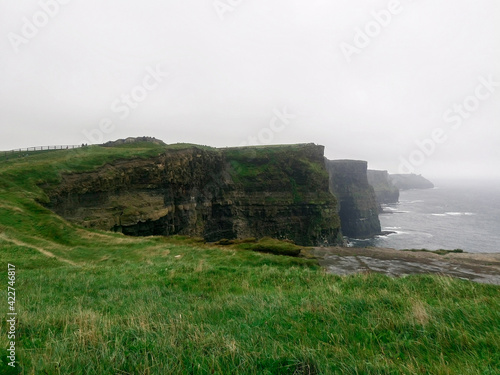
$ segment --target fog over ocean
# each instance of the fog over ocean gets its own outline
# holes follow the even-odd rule
[[[383,231],[392,231],[396,233],[369,240],[352,240],[353,246],[375,246],[399,249],[418,249],[425,248],[430,250],[445,249],[462,249],[467,252],[476,253],[500,253],[500,182],[490,183],[480,181],[435,181],[435,189],[401,191],[399,204],[384,205],[384,213],[379,216]]]

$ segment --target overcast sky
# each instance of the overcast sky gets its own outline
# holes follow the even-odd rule
[[[132,136],[152,135],[168,143],[185,142],[223,147],[250,144],[318,143],[326,146],[326,156],[331,159],[346,158],[368,160],[371,169],[387,169],[394,173],[411,170],[431,177],[446,174],[474,175],[480,173],[500,173],[500,2],[496,0],[406,0],[378,1],[356,0],[81,0],[2,0],[0,6],[0,150],[42,145],[94,143]]]

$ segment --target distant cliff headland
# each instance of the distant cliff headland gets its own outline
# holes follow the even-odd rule
[[[390,179],[391,183],[396,187],[401,190],[418,189],[425,189],[434,188],[434,184],[420,175],[412,174],[391,174]]]
[[[428,187],[433,185],[418,175],[389,175],[387,171],[367,171],[367,162],[354,160],[329,160],[324,157],[324,147],[312,144],[227,148],[221,148],[184,144],[169,146],[154,138],[142,137],[125,139],[106,143],[103,147],[120,150],[140,146],[162,148],[161,154],[150,157],[120,159],[89,171],[64,173],[57,184],[46,184],[42,186],[48,197],[47,207],[68,220],[84,227],[115,231],[134,236],[167,235],[184,235],[201,237],[208,241],[271,237],[310,246],[341,244],[343,235],[353,238],[369,238],[381,233],[379,218],[380,205],[399,201],[399,189]]]

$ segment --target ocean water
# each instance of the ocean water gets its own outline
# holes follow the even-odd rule
[[[401,191],[399,204],[383,206],[384,212],[379,217],[383,231],[392,231],[396,233],[369,240],[350,240],[353,246],[375,246],[399,249],[419,249],[423,248],[431,250],[444,249],[461,249],[467,252],[476,253],[500,253],[500,183],[483,182],[477,183],[466,181],[446,181],[435,183],[435,189]]]

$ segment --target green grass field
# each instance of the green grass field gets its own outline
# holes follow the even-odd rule
[[[0,169],[0,308],[0,374],[480,374],[497,374],[500,367],[500,288],[441,276],[414,276],[396,279],[374,274],[340,277],[327,274],[312,260],[251,251],[252,246],[211,246],[189,238],[131,238],[118,234],[87,230],[68,223],[37,203],[46,199],[38,183],[57,183],[60,172],[89,170],[117,159],[155,155],[163,151],[163,147],[143,145],[110,149],[91,147],[79,150],[57,151],[2,162]],[[17,368],[7,366],[7,263],[16,265]]]

